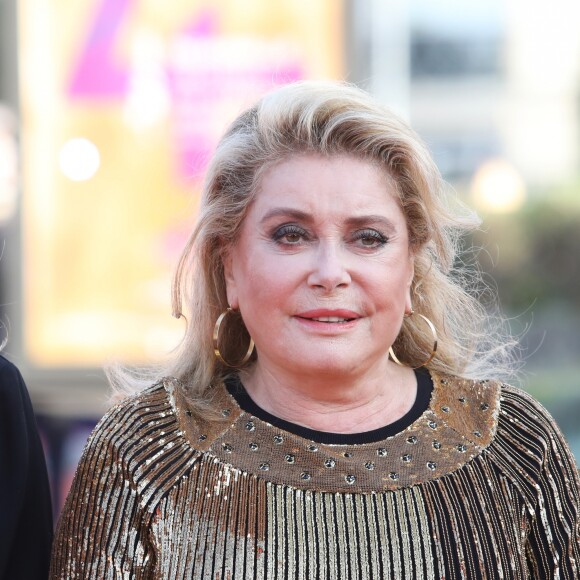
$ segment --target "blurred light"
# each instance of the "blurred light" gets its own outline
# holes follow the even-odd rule
[[[136,130],[144,130],[155,126],[166,117],[169,110],[169,98],[163,80],[153,75],[141,74],[133,74],[130,80],[130,91],[125,105],[124,114],[124,119],[130,126]]]
[[[514,167],[504,160],[494,159],[486,162],[479,167],[473,179],[471,188],[474,201],[480,209],[496,213],[507,213],[515,211],[522,207],[525,201],[526,193],[525,183]]]
[[[73,181],[86,181],[92,178],[96,173],[100,166],[100,154],[98,148],[92,142],[85,138],[74,138],[65,143],[60,151],[59,162],[62,173],[68,178]]]
[[[18,155],[15,134],[15,118],[9,110],[0,105],[0,223],[7,221],[15,215],[17,204],[17,195]]]
[[[139,131],[154,127],[169,115],[171,101],[164,68],[165,56],[163,40],[156,34],[148,30],[140,30],[134,33],[134,39],[131,46],[131,72],[129,76],[129,88],[123,111],[124,120],[135,130]]]

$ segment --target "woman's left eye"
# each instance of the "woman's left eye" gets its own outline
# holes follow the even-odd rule
[[[387,243],[388,239],[384,235],[378,231],[373,229],[365,229],[356,232],[353,237],[353,240],[361,246],[367,248],[374,248],[382,246]]]

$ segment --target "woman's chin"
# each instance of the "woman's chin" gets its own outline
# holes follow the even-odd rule
[[[310,352],[301,357],[293,358],[291,362],[287,367],[292,372],[298,375],[315,375],[321,378],[324,376],[340,378],[360,373],[367,365],[362,361],[360,357],[353,356],[353,352],[347,353],[338,352],[326,353],[316,353]]]

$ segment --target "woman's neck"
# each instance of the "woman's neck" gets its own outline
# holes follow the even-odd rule
[[[417,385],[414,373],[411,369],[398,367],[389,361],[354,376],[310,374],[298,374],[258,363],[240,377],[249,395],[258,406],[273,415],[285,420],[314,430],[338,433],[356,433],[380,428],[399,419],[409,411],[416,399]]]

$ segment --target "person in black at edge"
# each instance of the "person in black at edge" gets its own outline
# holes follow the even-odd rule
[[[0,580],[34,580],[47,578],[53,531],[51,499],[45,460],[30,399],[21,374],[13,364],[0,355]]]

